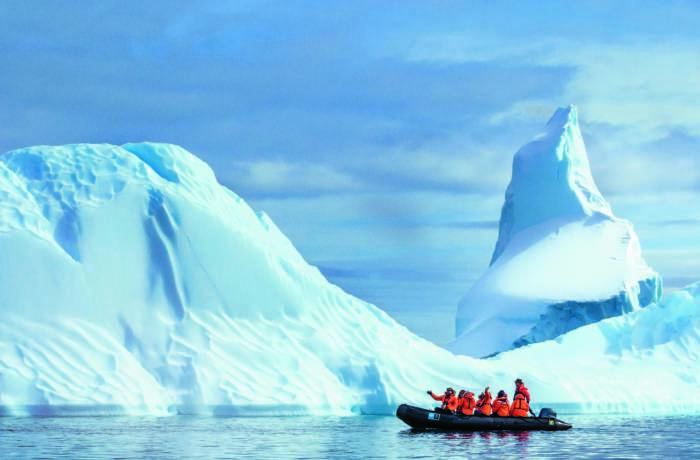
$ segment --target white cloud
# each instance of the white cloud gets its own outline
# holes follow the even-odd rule
[[[700,42],[651,36],[640,36],[615,43],[587,42],[548,38],[524,42],[493,37],[461,35],[429,36],[418,42],[408,54],[407,59],[424,61],[479,62],[496,60],[517,63],[570,67],[575,69],[573,76],[567,83],[563,94],[519,102],[491,117],[491,121],[498,124],[511,120],[540,120],[558,105],[576,103],[588,121],[618,125],[637,126],[649,136],[662,137],[670,128],[680,127],[692,134],[700,135],[700,112],[697,108],[700,101]]]
[[[262,161],[239,162],[234,165],[235,174],[225,174],[225,177],[236,176],[229,181],[238,189],[254,193],[267,194],[303,194],[334,193],[358,189],[360,185],[356,180],[349,175],[325,165],[302,162],[297,163],[281,160],[260,160]]]
[[[287,159],[267,159],[237,162],[230,169],[219,168],[223,182],[245,195],[254,195],[258,197],[286,195],[324,195],[328,194],[415,191],[438,191],[461,195],[470,194],[496,196],[501,197],[510,177],[513,149],[497,142],[487,144],[475,142],[467,136],[459,134],[431,142],[428,146],[413,150],[396,147],[380,149],[373,154],[350,155],[330,157],[334,164]]]
[[[578,70],[566,89],[566,99],[579,101],[589,121],[621,125],[633,125],[648,130],[661,131],[660,136],[673,127],[682,127],[689,133],[700,135],[700,112],[697,107],[700,100],[700,55],[697,44],[663,43],[651,43],[646,42],[627,45],[587,45],[574,48],[573,53],[560,48],[552,58],[552,62],[576,65]]]
[[[510,167],[512,159],[512,152],[504,151],[502,147],[491,150],[486,146],[480,146],[476,150],[474,145],[463,144],[451,146],[435,145],[428,149],[410,152],[402,151],[389,151],[375,158],[368,160],[361,167],[365,170],[370,170],[383,175],[397,187],[424,189],[435,189],[465,193],[490,194],[496,192],[501,195],[510,177]]]
[[[594,152],[590,154],[593,171],[604,193],[613,194],[631,194],[638,195],[647,192],[660,195],[664,192],[675,190],[697,192],[700,185],[700,157],[695,157],[670,154],[665,155],[661,152],[645,152],[644,147],[637,144],[623,144],[617,141],[603,140],[597,147]]]

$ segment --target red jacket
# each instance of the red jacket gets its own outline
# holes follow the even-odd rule
[[[523,384],[516,386],[515,395],[519,393],[523,395],[528,403],[529,405],[530,401],[530,393],[528,388]]]
[[[474,394],[471,392],[467,392],[463,398],[458,398],[458,402],[457,411],[462,413],[466,415],[472,415],[475,407],[476,406],[476,402],[474,398]]]
[[[527,417],[529,414],[529,405],[526,400],[525,396],[521,393],[517,393],[515,397],[511,406],[510,411],[510,416],[523,417]]]
[[[477,403],[476,408],[480,410],[484,415],[492,415],[492,397],[491,393],[485,389],[483,399],[481,397]]]
[[[452,411],[452,412],[456,411],[458,403],[458,399],[454,394],[447,399],[444,394],[439,396],[432,393],[430,395],[434,400],[443,402],[442,408]]]
[[[493,403],[493,414],[500,416],[506,416],[510,415],[510,406],[507,395],[503,397],[500,397],[495,399]]]

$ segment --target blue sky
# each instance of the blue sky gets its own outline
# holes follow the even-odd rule
[[[416,331],[442,344],[450,338],[457,300],[486,267],[497,235],[496,225],[514,151],[540,129],[557,106],[578,104],[595,179],[617,215],[634,221],[646,258],[672,289],[700,278],[700,91],[700,6],[695,2],[398,1],[372,2],[253,1],[229,2],[41,2],[5,0],[0,5],[0,151],[28,145],[149,140],[177,143],[210,162],[220,181],[269,214],[308,259],[348,291],[377,304]]]

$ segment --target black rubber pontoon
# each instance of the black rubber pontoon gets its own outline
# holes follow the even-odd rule
[[[398,418],[413,428],[418,429],[429,429],[451,431],[495,431],[499,430],[518,431],[540,430],[549,431],[569,430],[573,426],[554,417],[497,417],[477,415],[463,416],[441,413],[403,404],[398,407],[396,414]]]

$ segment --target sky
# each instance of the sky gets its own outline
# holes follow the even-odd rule
[[[76,2],[3,0],[0,4],[0,151],[31,145],[88,142],[117,144],[146,140],[179,144],[209,162],[219,179],[256,209],[266,211],[306,258],[343,289],[376,304],[416,332],[442,345],[453,337],[456,304],[487,266],[497,237],[497,224],[514,152],[540,130],[557,107],[576,103],[595,179],[617,215],[633,221],[647,262],[661,273],[669,290],[700,279],[700,5],[692,1],[448,1],[230,1],[120,1]]]

